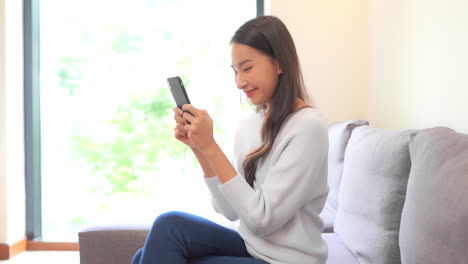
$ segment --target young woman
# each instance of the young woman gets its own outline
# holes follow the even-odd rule
[[[325,202],[328,191],[327,174],[328,134],[319,111],[308,104],[297,54],[292,38],[284,24],[274,16],[261,16],[247,22],[236,31],[231,41],[232,66],[237,85],[257,108],[257,112],[242,122],[236,132],[234,162],[230,163],[214,139],[212,121],[208,113],[191,105],[184,105],[183,109],[191,113],[174,108],[176,124],[175,138],[191,147],[203,170],[206,183],[212,195],[212,202],[214,209],[232,221],[239,220],[239,224],[235,230],[231,230],[199,217],[180,212],[169,212],[158,217],[154,223],[144,246],[134,257],[133,263],[152,264],[216,264],[256,263],[289,264],[312,264],[325,263],[327,256],[327,246],[321,236],[323,223],[319,216]]]

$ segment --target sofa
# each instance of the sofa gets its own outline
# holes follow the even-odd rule
[[[329,125],[329,144],[328,177],[330,189],[326,203],[321,215],[325,225],[322,235],[328,245],[328,264],[385,264],[402,263],[406,264],[431,263],[468,264],[468,196],[465,192],[468,187],[468,135],[458,133],[446,127],[393,131],[380,129],[372,126],[365,120],[349,120]],[[129,264],[134,253],[143,245],[153,219],[148,219],[147,223],[138,223],[130,221],[110,224],[96,224],[83,228],[79,234],[80,254],[81,264]]]

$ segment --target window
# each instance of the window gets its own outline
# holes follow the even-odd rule
[[[33,51],[26,59],[33,60],[26,72],[28,110],[26,119],[29,138],[28,175],[28,238],[40,236],[49,241],[73,241],[77,239],[76,234],[83,225],[95,221],[119,222],[124,218],[153,220],[159,213],[170,210],[182,210],[214,218],[206,189],[202,180],[203,175],[189,149],[173,139],[172,99],[165,78],[180,75],[185,83],[193,105],[208,110],[215,122],[215,136],[227,155],[231,153],[233,133],[239,119],[252,110],[240,104],[240,93],[235,85],[230,67],[229,46],[230,37],[241,24],[256,15],[258,2],[251,0],[222,1],[216,0],[141,0],[103,1],[42,0],[29,3],[32,11],[29,15],[31,28],[25,32],[32,38],[25,48]],[[34,65],[34,45],[38,40],[40,48],[36,51],[40,60]],[[34,23],[34,14],[38,15],[38,24]]]

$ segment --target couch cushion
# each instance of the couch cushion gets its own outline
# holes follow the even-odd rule
[[[468,263],[468,198],[466,191],[468,184],[468,135],[458,134],[447,128],[438,127],[421,131],[411,137],[410,146],[410,152],[412,163],[412,167],[407,190],[407,196],[402,215],[400,234],[400,243],[402,263],[407,264],[423,263],[428,264],[437,263],[464,264]]]
[[[338,207],[338,191],[342,176],[345,150],[353,129],[359,126],[370,124],[366,121],[362,120],[348,120],[350,121],[338,122],[330,125],[328,129],[329,142],[328,163],[328,182],[330,189],[324,208],[320,216],[324,222],[324,232],[333,232],[333,226],[336,215],[336,211]]]
[[[326,242],[328,246],[328,256],[326,264],[359,264],[359,263],[350,251],[346,247],[341,239],[334,233],[325,233],[321,235]]]
[[[409,136],[413,131],[409,130],[403,131],[387,131],[367,126],[362,126],[354,129],[345,152],[345,157],[342,180],[339,191],[339,205],[335,222],[335,231],[345,244],[356,257],[361,264],[370,263],[383,263],[387,264],[400,263],[400,254],[398,240],[401,213],[404,202],[408,177],[411,165],[408,146]]]

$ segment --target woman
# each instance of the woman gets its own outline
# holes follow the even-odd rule
[[[214,139],[212,121],[207,112],[188,104],[183,106],[184,111],[174,108],[176,124],[175,138],[191,147],[203,170],[206,183],[212,194],[212,203],[215,210],[231,220],[240,220],[237,229],[231,230],[199,217],[180,212],[170,212],[159,216],[153,224],[144,247],[134,256],[133,263],[155,264],[159,263],[172,264],[185,263],[198,264],[273,263],[306,264],[325,263],[327,255],[327,245],[321,237],[323,223],[319,216],[325,202],[328,191],[327,172],[328,137],[326,127],[320,119],[320,112],[308,104],[296,51],[292,38],[284,24],[274,16],[261,16],[247,22],[236,31],[231,41],[231,57],[237,85],[257,108],[257,113],[242,121],[236,133],[233,165],[226,157]]]

